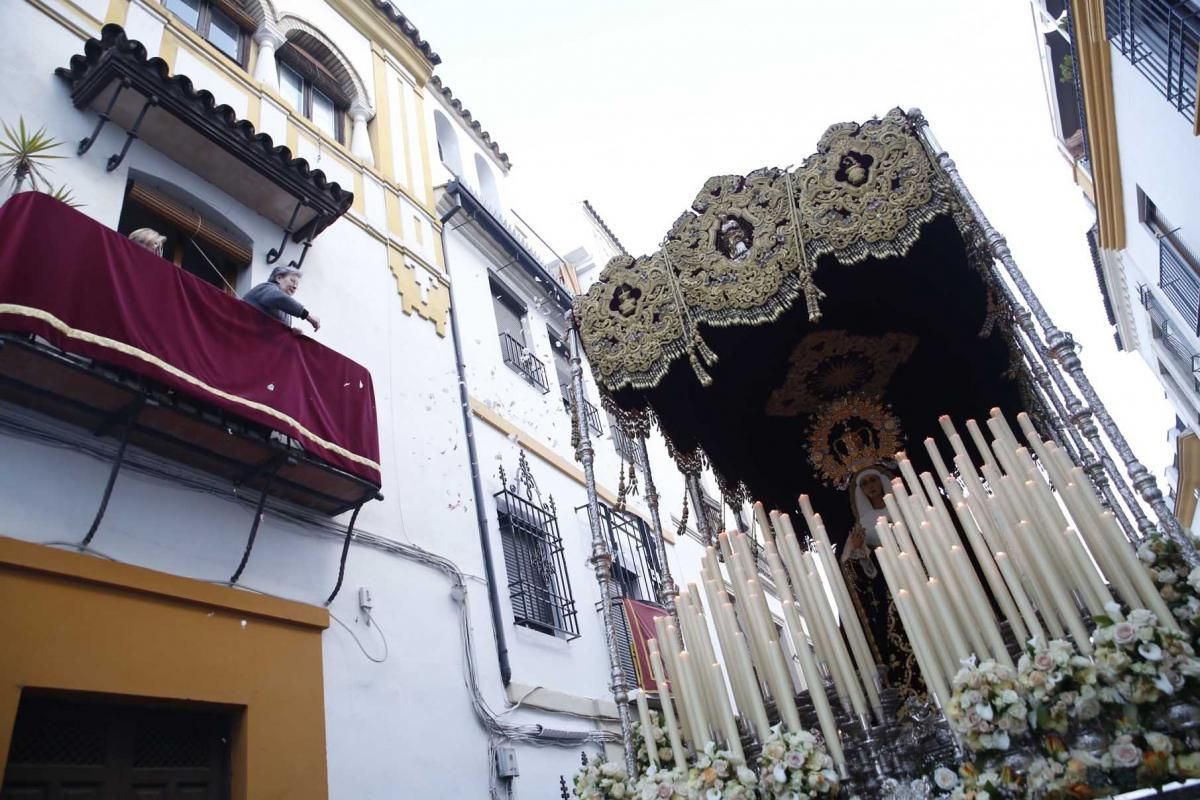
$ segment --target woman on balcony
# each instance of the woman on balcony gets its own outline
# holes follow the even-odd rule
[[[242,299],[263,312],[277,319],[290,327],[293,316],[309,322],[315,332],[319,329],[321,321],[293,297],[299,286],[301,275],[300,269],[289,266],[280,266],[273,269],[268,280],[252,288]]]

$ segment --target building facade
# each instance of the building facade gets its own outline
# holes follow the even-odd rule
[[[1053,131],[1083,193],[1096,210],[1097,224],[1088,236],[1108,316],[1119,348],[1139,352],[1156,374],[1176,412],[1177,424],[1169,434],[1177,444],[1176,461],[1168,476],[1173,483],[1176,516],[1194,531],[1200,473],[1200,259],[1195,254],[1200,251],[1200,200],[1191,177],[1200,166],[1200,116],[1197,112],[1197,55],[1200,44],[1200,5],[1182,0],[1032,0],[1032,14],[1043,67]]]
[[[433,73],[440,59],[409,20],[384,0],[15,0],[0,10],[5,70],[0,99],[5,124],[43,130],[60,143],[43,189],[68,187],[80,213],[15,196],[38,235],[17,237],[55,262],[12,261],[7,268],[54,273],[57,315],[1,295],[0,506],[0,626],[0,743],[5,791],[152,791],[232,798],[558,797],[558,780],[617,728],[585,491],[564,390],[571,371],[564,311],[621,245],[590,204],[580,210],[596,234],[560,260],[505,202],[509,157]],[[584,422],[594,447],[601,517],[620,595],[652,602],[667,566],[680,584],[697,573],[701,547],[695,524],[684,525],[685,484],[657,437],[648,441],[669,564],[658,559],[641,451],[605,416],[585,365]],[[289,261],[302,267],[299,299],[321,327],[301,338],[270,331],[233,301]],[[117,238],[145,226],[165,235],[162,255],[190,277],[137,256]],[[145,339],[120,348],[72,318],[82,307],[102,325],[137,328]],[[701,500],[712,526],[734,524],[706,475]],[[176,363],[156,349],[168,325],[187,345]],[[142,277],[156,291],[139,306],[120,301]],[[220,389],[230,374],[248,366],[246,394]],[[331,427],[329,437],[283,413],[285,405]],[[231,320],[271,337],[239,346]],[[337,437],[350,426],[370,453]],[[278,359],[254,374],[265,347]],[[296,378],[294,363],[322,367]]]

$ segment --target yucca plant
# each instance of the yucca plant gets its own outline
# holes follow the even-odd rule
[[[0,143],[0,183],[13,182],[12,193],[20,192],[27,178],[31,189],[51,188],[46,175],[50,168],[46,161],[65,157],[50,152],[63,144],[46,133],[45,126],[32,132],[21,117],[15,129],[6,123],[0,122],[3,129],[3,138]]]
[[[84,204],[77,202],[72,190],[64,184],[57,187],[48,187],[47,194],[72,208],[81,208]]]

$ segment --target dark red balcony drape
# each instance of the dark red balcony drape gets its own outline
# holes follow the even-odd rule
[[[372,379],[367,369],[312,339],[295,335],[275,320],[165,261],[83,214],[42,193],[26,192],[13,197],[0,208],[0,330],[38,334],[66,351],[118,366],[298,439],[311,454],[378,486],[380,482],[377,418]]]

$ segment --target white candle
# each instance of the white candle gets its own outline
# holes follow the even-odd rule
[[[692,742],[694,748],[698,751],[702,751],[711,739],[708,723],[703,711],[703,702],[699,695],[697,678],[691,664],[691,654],[685,650],[679,653],[678,658],[680,673],[680,692],[687,700],[689,716],[693,721],[693,727],[697,737]]]
[[[950,696],[945,679],[935,657],[931,655],[933,649],[922,626],[913,622],[915,611],[913,598],[907,589],[900,589],[896,596],[897,607],[914,652],[922,671],[927,686],[934,695],[940,705],[944,708]]]
[[[817,665],[802,627],[795,603],[786,600],[783,604],[784,617],[787,624],[800,662],[802,674],[818,717],[818,721],[828,749],[840,772],[845,766],[845,760],[832,710]]]
[[[796,707],[792,682],[786,666],[778,639],[778,635],[773,631],[773,624],[768,622],[769,617],[765,617],[765,603],[755,581],[751,581],[751,595],[756,604],[761,602],[761,607],[757,615],[757,624],[761,626],[765,635],[767,658],[767,673],[772,696],[787,728],[794,732],[801,730],[798,711]],[[766,629],[770,623],[771,630]]]
[[[927,582],[926,589],[931,603],[941,620],[944,627],[942,634],[948,639],[953,653],[957,658],[959,664],[970,655],[971,651],[969,646],[958,629],[949,605],[949,599],[944,593],[942,585],[936,578],[930,577]]]
[[[815,607],[814,611],[820,619],[830,643],[833,662],[849,695],[850,702],[855,714],[860,717],[867,716],[866,703],[858,683],[854,677],[849,657],[840,633],[828,604],[825,600],[823,588],[816,570],[816,566],[811,553],[804,553],[805,566],[809,571],[809,580],[810,600]]]
[[[915,559],[907,552],[902,552],[897,560],[899,572],[904,578],[918,612],[922,627],[929,632],[929,640],[932,651],[938,655],[940,667],[948,677],[954,675],[958,669],[958,663],[964,654],[956,650],[956,643],[952,641],[945,630],[945,623],[929,596],[927,588],[927,578],[919,577]]]
[[[670,624],[670,617],[657,617],[654,621],[660,649],[670,684],[675,691],[680,726],[684,736],[689,742],[694,742],[696,738],[689,712],[687,700],[680,688],[680,675],[678,655],[681,648],[676,637],[672,635],[674,629]]]
[[[653,734],[653,729],[645,694],[642,690],[635,690],[637,707],[643,736],[651,767],[657,768],[659,764],[657,749]]]
[[[951,478],[951,473],[943,459],[935,440],[931,437],[927,437],[924,441],[925,448],[934,466],[937,478],[943,481]]]
[[[876,667],[860,621],[852,603],[844,578],[828,542],[828,536],[822,523],[814,516],[815,549],[829,578],[839,605],[843,610],[840,616],[859,675],[867,690],[867,696],[880,724],[884,722],[881,700],[873,678]],[[772,512],[772,519],[777,521],[781,529],[787,532],[792,526],[787,515]]]
[[[941,584],[946,595],[949,618],[963,639],[980,660],[987,658],[987,646],[977,626],[973,624],[970,613],[970,602],[966,595],[966,589],[959,585],[957,574],[949,562],[949,551],[942,549],[945,545],[929,522],[922,522],[918,540],[924,543],[922,552],[926,553],[926,562],[933,565],[932,573]]]
[[[750,682],[747,678],[747,672],[752,676],[752,668],[748,667],[748,657],[744,664],[741,658],[744,654],[736,651],[733,633],[736,627],[726,616],[727,597],[715,580],[708,577],[705,581],[705,592],[713,621],[715,625],[724,661],[737,709],[743,715],[750,717],[752,700],[748,689]]]
[[[995,555],[995,562],[1006,582],[1019,609],[1030,636],[1038,638],[1041,642],[1046,643],[1046,637],[1032,605],[1008,556],[1004,551],[997,551]]]
[[[672,704],[671,694],[658,646],[657,639],[649,639],[647,644],[649,653],[652,673],[658,687],[660,703],[662,707],[664,720],[667,727],[668,736],[672,750],[675,767],[681,767],[686,764],[686,757]]]
[[[709,665],[710,684],[717,687],[718,702],[717,706],[723,735],[726,740],[726,744],[736,764],[745,764],[745,758],[740,738],[725,689],[724,675],[719,663],[714,662]]]
[[[1002,636],[998,628],[990,605],[981,591],[967,591],[967,599],[977,624],[987,640],[991,657],[1009,667],[1013,666]],[[954,566],[963,585],[971,584],[979,588],[977,576],[965,551],[957,545],[950,548],[950,560]]]
[[[1072,600],[1068,597],[1064,586],[1052,567],[1047,566],[1045,573],[1052,601],[1058,609],[1061,617],[1081,653],[1088,656],[1092,651],[1089,634],[1084,627],[1077,608]],[[1028,536],[1029,523],[1023,520],[1018,526],[1022,534]]]

